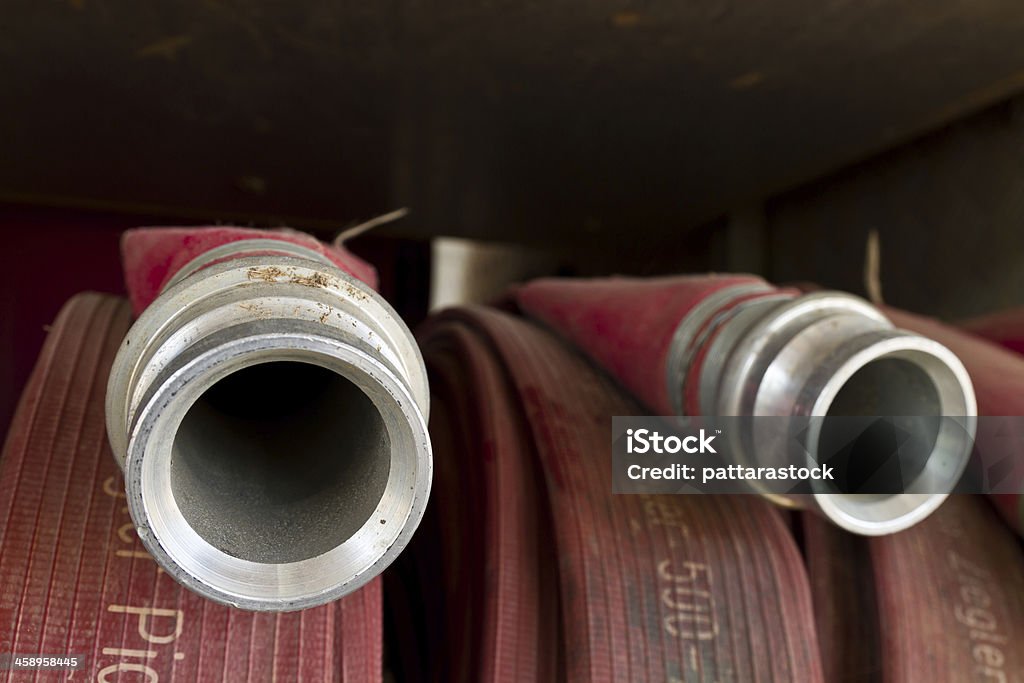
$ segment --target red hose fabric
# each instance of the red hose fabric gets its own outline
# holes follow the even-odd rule
[[[804,515],[806,544],[826,673],[830,682],[881,681],[888,683],[963,683],[1001,681],[1009,683],[1024,680],[1024,553],[1018,541],[980,496],[952,496],[932,516],[907,531],[885,537],[855,538],[809,514]]]
[[[1017,353],[1024,353],[1024,307],[1018,307],[988,314],[960,322],[958,326],[976,335],[991,341]]]
[[[990,314],[961,322],[958,326],[975,335],[988,340],[1018,354],[1024,354],[1024,306]],[[1020,532],[1024,535],[1024,496],[1001,495],[993,497],[1004,516],[1013,523]]]
[[[142,228],[125,231],[121,241],[122,258],[128,292],[136,315],[142,312],[180,268],[206,251],[235,241],[247,239],[272,239],[299,245],[324,255],[342,270],[376,289],[378,275],[373,267],[342,247],[326,245],[307,234],[287,228],[268,230],[222,226],[178,228],[174,227]]]
[[[998,416],[1024,416],[1024,358],[984,339],[932,319],[884,306],[884,313],[899,327],[911,330],[940,342],[956,354],[963,363],[972,379],[977,399],[979,415]],[[1003,494],[990,497],[1004,516],[1020,533],[1024,534],[1024,496]]]
[[[670,415],[675,413],[667,392],[666,373],[669,348],[680,321],[705,298],[722,289],[738,285],[767,285],[758,277],[747,275],[702,275],[639,279],[629,278],[608,278],[586,279],[553,278],[534,280],[515,289],[514,296],[524,312],[548,325],[608,371],[630,391],[658,414]]]
[[[822,677],[806,573],[790,533],[775,508],[753,496],[612,496],[611,491],[611,416],[644,412],[606,376],[547,331],[525,320],[496,310],[477,307],[446,312],[429,321],[421,333],[439,417],[431,423],[438,483],[430,504],[442,529],[454,518],[475,537],[441,549],[450,567],[467,567],[472,545],[485,545],[483,566],[450,578],[433,605],[462,590],[443,618],[430,619],[428,628],[441,629],[434,639],[448,649],[438,657],[471,657],[472,663],[447,680],[547,680],[553,666],[568,681],[821,681]],[[477,650],[459,637],[474,627],[463,622],[460,605],[468,602],[479,607]],[[560,624],[549,618],[552,604],[558,604]],[[551,537],[533,533],[551,524]],[[523,667],[514,675],[507,670],[513,661]]]
[[[846,532],[816,513],[800,513],[799,518],[802,522],[803,541],[814,604],[815,622],[817,626],[825,679],[831,683],[872,683],[880,680],[882,649],[880,642],[874,580],[867,538]]]
[[[430,377],[431,407],[430,427],[435,463],[431,502],[416,536],[394,569],[403,575],[406,604],[416,598],[424,603],[403,614],[445,615],[446,629],[436,629],[434,620],[418,625],[425,638],[421,647],[414,636],[400,636],[403,663],[408,662],[413,651],[423,651],[403,672],[407,680],[460,681],[556,681],[558,649],[557,567],[544,488],[526,418],[501,360],[468,327],[452,325],[421,340]],[[391,601],[396,600],[389,576],[386,581]]]
[[[104,393],[110,365],[130,322],[130,309],[125,299],[85,293],[69,300],[54,322],[8,433],[0,468],[0,652],[58,655],[85,654],[86,668],[71,680],[224,681],[372,681],[381,679],[381,593],[379,580],[338,602],[314,609],[286,614],[250,613],[214,604],[181,587],[158,568],[136,537],[124,501],[124,485],[108,446],[104,426]],[[35,680],[33,672],[0,671],[2,680]],[[37,680],[64,680],[66,673],[42,672]]]

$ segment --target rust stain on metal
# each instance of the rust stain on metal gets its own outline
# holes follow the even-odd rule
[[[264,319],[271,317],[271,312],[258,304],[250,302],[242,302],[238,304],[239,308],[248,312],[257,318]]]
[[[354,299],[360,301],[364,301],[369,300],[369,296],[364,292],[353,286],[345,283],[345,290],[348,295]]]
[[[285,281],[291,283],[314,288],[326,288],[332,286],[332,278],[323,273],[315,272],[309,275],[301,275],[290,269],[285,270],[275,266],[268,266],[264,267],[253,267],[248,269],[247,276],[249,280],[259,280],[270,283]]]

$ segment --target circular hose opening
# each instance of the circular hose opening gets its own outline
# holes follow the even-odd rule
[[[822,423],[818,444],[818,457],[835,467],[837,479],[831,487],[835,492],[847,494],[858,493],[891,494],[902,493],[924,471],[935,448],[941,427],[941,401],[934,380],[922,366],[904,358],[880,358],[867,363],[846,380],[835,396]]]
[[[343,543],[365,524],[384,494],[390,470],[391,446],[384,421],[372,402],[361,389],[341,375],[320,366],[302,362],[276,361],[253,365],[231,373],[206,390],[189,409],[174,436],[170,470],[171,489],[179,510],[192,529],[211,545],[233,557],[260,563],[290,563],[316,557]]]
[[[853,372],[837,372],[835,386],[826,388],[813,414],[826,416],[809,445],[817,454],[817,461],[835,465],[835,481],[817,486],[815,498],[824,514],[841,526],[857,533],[875,535],[902,530],[929,515],[955,486],[969,458],[973,441],[973,425],[967,428],[952,418],[977,414],[971,381],[959,360],[943,346],[922,338],[900,335],[865,348],[846,364]]]

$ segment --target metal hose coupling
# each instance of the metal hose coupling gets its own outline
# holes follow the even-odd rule
[[[835,418],[861,416],[916,417],[914,429],[931,431],[918,440],[929,447],[898,452],[900,471],[914,476],[901,493],[847,493],[834,483],[815,482],[809,495],[765,494],[784,506],[813,508],[844,529],[863,535],[881,535],[903,530],[924,519],[940,505],[959,480],[971,455],[977,406],[970,377],[958,357],[937,341],[895,327],[879,310],[862,299],[839,292],[819,292],[803,295],[762,285],[745,284],[718,290],[685,316],[673,336],[666,367],[670,395],[681,415],[825,417],[807,422],[804,447],[817,463],[827,458],[826,433]],[[774,441],[780,432],[751,419],[732,442],[732,458],[741,465],[775,466],[785,446]],[[965,422],[942,420],[943,416],[970,418]]]
[[[174,578],[197,593],[221,603],[252,610],[295,610],[322,604],[352,592],[383,571],[407,545],[424,512],[431,482],[431,450],[426,424],[429,396],[423,361],[410,331],[380,295],[314,250],[283,241],[247,239],[208,250],[180,269],[131,327],[113,364],[106,397],[107,430],[113,451],[124,472],[128,506],[139,537],[156,561]]]
[[[864,535],[887,534],[909,527],[937,508],[959,480],[971,454],[977,408],[970,377],[955,353],[930,338],[895,328],[882,312],[862,299],[838,292],[803,294],[791,289],[777,289],[756,276],[728,274],[654,278],[540,279],[517,288],[514,295],[520,309],[548,325],[592,358],[659,415],[745,418],[731,421],[738,433],[724,436],[730,447],[719,451],[726,464],[767,468],[811,462],[788,460],[810,456],[816,465],[836,442],[836,430],[822,426],[851,422],[827,418],[907,417],[920,433],[917,442],[928,444],[909,452],[899,451],[899,486],[874,488],[885,493],[863,493],[867,488],[816,483],[808,494],[777,496],[777,490],[754,486],[757,491],[784,505],[814,508],[843,528]],[[779,435],[800,434],[796,449],[791,438],[780,443]],[[782,422],[761,417],[793,418]]]

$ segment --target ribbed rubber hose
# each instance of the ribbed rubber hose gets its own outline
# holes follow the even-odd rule
[[[0,652],[59,655],[85,654],[86,668],[71,680],[120,680],[119,675],[147,681],[373,681],[381,679],[381,593],[379,580],[336,603],[300,612],[281,614],[255,613],[223,607],[186,590],[157,568],[135,535],[125,504],[122,477],[109,449],[104,428],[103,397],[112,359],[130,323],[130,309],[125,299],[85,293],[69,300],[54,322],[8,433],[0,467]],[[2,680],[54,680],[55,672],[0,672]]]
[[[440,548],[442,566],[467,569],[438,586],[431,572],[420,577],[425,604],[447,608],[425,621],[439,652],[427,653],[436,680],[547,680],[553,666],[568,681],[822,681],[806,574],[795,545],[777,510],[753,496],[612,496],[610,455],[611,417],[644,412],[610,380],[556,338],[533,323],[493,309],[471,308],[446,312],[430,320],[420,334],[437,410],[431,422],[437,482],[426,524],[445,530],[449,542]],[[414,544],[407,553],[419,568],[437,561],[424,544]],[[460,611],[465,604],[480,606],[476,624],[466,624]],[[448,659],[468,659],[450,678],[438,665]],[[557,603],[560,626],[547,616]],[[478,635],[469,642],[460,637],[475,628]],[[550,519],[551,541],[541,534]]]
[[[885,683],[978,683],[994,681],[1017,683],[1024,678],[1024,553],[1012,532],[1003,525],[983,497],[954,495],[921,524],[897,534],[869,539],[853,536],[811,515],[803,515],[806,548],[827,681],[842,683],[878,681]]]

